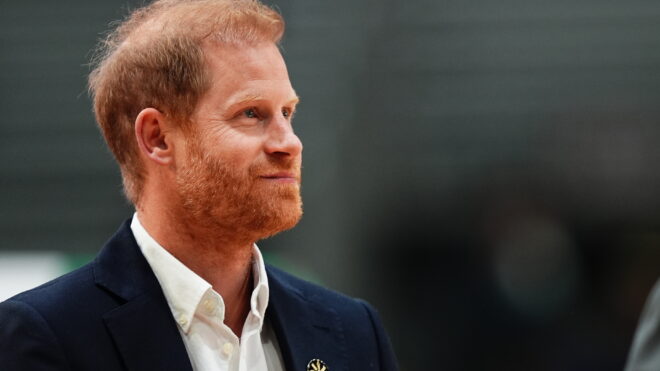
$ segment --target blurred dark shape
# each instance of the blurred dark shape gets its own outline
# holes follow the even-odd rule
[[[494,279],[500,293],[521,315],[542,322],[559,316],[569,310],[576,300],[579,293],[581,270],[574,244],[564,227],[557,221],[534,210],[517,210],[512,203],[506,209],[491,216],[487,222],[490,234],[489,239],[492,244],[491,269],[494,274]]]
[[[422,367],[428,356],[449,370],[478,370],[491,367],[510,370],[622,370],[636,318],[629,317],[630,307],[639,305],[644,296],[631,298],[627,287],[621,287],[622,275],[636,276],[630,272],[619,272],[612,268],[625,252],[619,244],[621,231],[593,234],[586,228],[570,231],[561,226],[546,207],[500,197],[494,204],[481,192],[476,194],[464,189],[456,193],[466,197],[451,204],[435,205],[418,196],[408,196],[402,199],[406,207],[394,210],[371,224],[375,231],[392,230],[381,234],[373,248],[365,250],[364,260],[380,261],[365,277],[364,285],[384,287],[373,296],[385,319],[390,321],[394,344],[408,368]],[[650,258],[660,258],[655,249]],[[511,265],[501,267],[503,261]]]

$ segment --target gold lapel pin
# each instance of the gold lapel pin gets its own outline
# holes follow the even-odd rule
[[[318,359],[313,359],[308,363],[307,367],[307,371],[329,371],[329,369],[326,364],[322,360]]]

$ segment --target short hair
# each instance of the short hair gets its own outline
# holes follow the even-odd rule
[[[93,101],[96,120],[108,145],[120,167],[126,197],[137,207],[145,180],[145,170],[140,158],[134,131],[134,122],[140,111],[149,107],[155,108],[185,128],[200,98],[211,86],[204,55],[204,46],[207,42],[230,45],[254,45],[264,42],[279,43],[284,32],[284,21],[279,13],[256,0],[158,0],[131,13],[102,40],[92,60],[93,69],[89,77],[89,88]]]

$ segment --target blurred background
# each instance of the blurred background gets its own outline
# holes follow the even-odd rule
[[[404,370],[621,370],[646,296],[660,272],[660,104],[660,2],[644,0],[469,1],[449,0],[273,0],[289,24],[282,49],[295,87],[302,100],[294,125],[305,146],[303,193],[306,214],[297,228],[259,244],[269,261],[299,275],[372,302],[380,311]],[[133,209],[122,199],[120,175],[94,123],[85,83],[91,51],[108,25],[142,2],[110,0],[0,1],[0,299],[88,262]]]

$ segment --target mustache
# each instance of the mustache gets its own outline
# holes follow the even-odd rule
[[[299,180],[300,180],[302,166],[300,162],[293,159],[279,160],[270,159],[265,163],[258,163],[251,166],[249,171],[251,175],[261,176],[275,174],[289,174]]]

